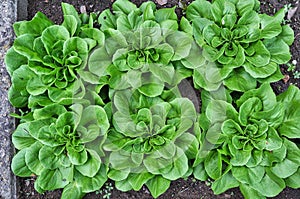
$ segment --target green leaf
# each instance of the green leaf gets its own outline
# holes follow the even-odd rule
[[[284,180],[278,177],[271,172],[267,169],[266,172],[265,176],[263,178],[260,182],[257,182],[250,187],[252,187],[263,195],[267,197],[273,197],[277,195],[285,188],[285,184]]]
[[[297,172],[296,172],[292,175],[285,179],[286,184],[287,186],[292,188],[295,189],[299,189],[300,187],[300,180],[299,182],[300,176],[300,168],[298,168]]]
[[[231,152],[233,156],[230,161],[230,163],[234,166],[241,166],[246,165],[246,163],[250,160],[251,156],[251,151],[246,151],[242,149],[237,149],[234,151],[231,150]],[[233,148],[232,146],[230,149]]]
[[[133,190],[137,191],[141,189],[144,184],[151,179],[152,179],[154,175],[147,172],[145,173],[131,173],[128,177],[127,179],[131,185]]]
[[[231,188],[237,187],[239,186],[239,182],[234,178],[230,172],[228,172],[222,176],[214,181],[212,184],[212,189],[215,195],[216,194],[220,194]]]
[[[31,21],[21,21],[14,23],[13,27],[16,35],[18,37],[25,34],[30,34],[38,36],[41,35],[44,30],[45,29],[50,26],[53,25],[53,22],[46,17],[47,16],[40,12],[37,12]]]
[[[67,3],[63,3],[62,1],[61,5],[64,16],[66,15],[70,15],[74,16],[77,21],[77,26],[80,27],[81,23],[80,17],[79,16],[76,10],[73,5]]]
[[[146,184],[146,185],[151,193],[151,195],[155,198],[156,198],[165,192],[170,186],[171,181],[166,179],[159,175],[156,175],[156,176],[149,180]]]
[[[243,184],[247,184],[251,185],[261,181],[264,176],[265,172],[265,171],[264,167],[260,166],[258,166],[251,168],[244,166],[240,167],[232,167],[232,169],[231,169],[233,177]]]
[[[204,63],[205,65],[205,59],[202,55],[201,57],[201,52],[202,52],[199,46],[194,42],[193,41],[191,48],[191,49],[188,56],[181,60],[182,64],[186,67],[190,69],[195,69],[202,66]]]
[[[73,182],[69,184],[64,188],[64,189],[61,196],[61,199],[79,198],[77,199],[79,199],[83,197],[84,195],[81,190],[81,188],[77,183]]]
[[[77,165],[82,165],[86,163],[88,159],[87,151],[84,149],[83,151],[79,152],[72,148],[73,147],[69,147],[67,148],[68,154],[68,156],[72,164]]]
[[[133,168],[137,166],[132,160],[130,156],[131,156],[131,154],[127,152],[128,153],[123,152],[125,153],[121,154],[121,151],[116,151],[118,152],[113,152],[110,154],[109,161],[111,164],[112,168],[117,170],[121,170],[133,167]]]
[[[43,166],[47,169],[55,169],[59,167],[60,166],[59,159],[60,158],[55,155],[55,148],[44,145],[41,149],[40,149],[38,158]]]
[[[292,92],[289,96],[287,92],[287,95],[283,96],[283,95],[281,96],[285,98],[280,98],[287,101],[288,101],[285,109],[285,117],[283,122],[279,127],[278,131],[280,135],[285,136],[289,138],[300,138],[300,126],[298,122],[296,121],[298,121],[300,117],[299,110],[299,101],[295,100],[291,101],[288,100],[292,97],[293,93]],[[294,94],[295,98],[296,98],[296,94]]]
[[[38,142],[37,142],[32,145],[32,146],[27,149],[27,153],[25,155],[25,160],[26,164],[31,171],[35,174],[37,175],[41,175],[42,170],[43,172],[44,167],[41,163],[39,159],[38,160],[40,149],[42,148],[42,144]]]
[[[240,187],[239,185],[240,190],[245,198],[246,199],[250,199],[254,198],[261,199],[266,199],[266,197],[261,194],[257,191],[246,184],[242,183],[241,182]]]
[[[155,20],[160,23],[167,20],[172,20],[177,21],[177,16],[175,10],[176,7],[175,6],[171,8],[166,8],[158,9],[155,13]]]
[[[252,77],[257,78],[266,78],[270,76],[275,73],[278,67],[278,65],[276,63],[272,62],[266,65],[261,67],[257,67],[253,65],[250,63],[246,62],[243,66],[246,72],[250,74]]]
[[[238,99],[236,103],[237,103],[238,107],[240,107],[242,103],[243,103],[248,99],[252,97],[256,97],[260,98],[263,104],[263,109],[265,110],[269,110],[274,108],[274,106],[277,106],[276,96],[271,87],[270,84],[266,83],[264,83],[257,89],[253,89],[246,92]]]
[[[292,175],[298,170],[299,166],[297,163],[292,161],[287,158],[286,158],[281,162],[277,163],[275,166],[270,169],[275,175],[281,178],[286,178]]]
[[[282,40],[278,40],[278,39],[276,40],[268,40],[264,42],[264,43],[266,47],[270,53],[271,57],[271,60],[277,63],[278,64],[284,64],[288,62],[291,58],[290,50],[288,45]]]
[[[266,148],[264,149],[271,151],[278,149],[282,146],[283,141],[280,137],[277,132],[273,127],[269,127],[268,132],[267,131],[268,136],[266,142]]]
[[[75,180],[81,188],[83,193],[87,193],[96,191],[100,189],[107,180],[107,170],[105,166],[103,165],[101,165],[101,167],[96,175],[92,178],[87,177],[82,175],[78,172],[75,172],[74,179],[75,177]]]
[[[111,169],[109,170],[108,177],[113,180],[116,181],[120,181],[125,180],[128,176],[130,172],[130,171],[129,167],[128,169],[119,170]]]
[[[93,28],[82,28],[80,35],[81,38],[89,38],[93,40],[97,41],[98,46],[100,46],[104,45],[105,40],[105,36],[103,32],[102,33],[99,29]]]
[[[36,96],[42,94],[47,90],[48,86],[44,84],[39,76],[36,76],[32,78],[31,77],[30,81],[28,81],[26,88],[29,94],[30,93],[32,95]]]
[[[204,166],[205,170],[209,177],[210,177],[215,180],[221,177],[222,171],[222,163],[221,156],[218,152],[214,151],[211,151],[205,159],[204,162]]]
[[[42,189],[47,190],[53,190],[61,188],[64,188],[69,182],[67,181],[59,170],[59,169],[52,170],[46,169],[44,169],[41,174],[37,179],[39,185]]]
[[[201,163],[195,167],[194,168],[193,174],[195,178],[201,181],[206,181],[208,178],[208,176],[205,170],[204,165],[205,164]]]
[[[261,34],[261,38],[264,38],[269,39],[277,36],[281,33],[282,29],[281,26],[282,18],[279,22],[276,18],[276,16],[272,17],[273,16],[268,16],[267,14],[263,14],[260,16],[261,20],[261,29],[262,27]],[[282,10],[278,12],[282,12],[284,10]]]
[[[25,148],[29,147],[35,143],[36,141],[29,133],[29,123],[21,123],[23,124],[19,124],[17,128],[12,135],[12,141],[16,149],[21,150]]]
[[[232,119],[234,120],[236,119],[238,114],[234,107],[230,104],[224,101],[218,100],[213,100],[208,104],[206,114],[207,117],[211,122],[213,124],[217,122],[222,122],[228,119]]]
[[[270,59],[270,53],[266,47],[263,43],[264,42],[259,41],[255,43],[253,47],[254,47],[255,51],[254,55],[250,56],[246,56],[246,60],[250,62],[252,64],[257,67],[261,67],[267,65],[269,63]]]
[[[184,175],[188,170],[188,160],[186,156],[183,151],[179,148],[177,148],[176,153],[176,154],[173,158],[173,166],[171,170],[169,172],[165,173],[162,174],[163,177],[170,180],[174,180],[178,179]]]
[[[11,165],[11,168],[14,174],[21,177],[30,177],[32,175],[32,171],[30,170],[26,164],[25,160],[25,156],[28,150],[24,149],[20,151],[13,157]]]
[[[131,185],[127,179],[120,181],[116,181],[115,184],[116,188],[121,191],[125,192],[131,190],[132,190],[132,189]]]
[[[116,20],[116,16],[111,13],[110,9],[107,9],[100,13],[100,14],[98,18],[98,22],[100,26],[100,28],[102,31],[106,30],[110,28],[116,29],[117,27]]]
[[[29,60],[41,61],[41,57],[39,55],[34,49],[34,42],[36,38],[33,35],[29,34],[25,34],[20,36],[15,39],[13,47],[16,52],[23,56],[27,57],[28,61]]]
[[[143,85],[142,86],[138,88],[139,92],[140,92],[145,95],[149,97],[154,97],[159,96],[162,92],[164,88],[164,84],[162,84],[162,83],[158,78],[153,75],[145,74],[143,74],[142,81]]]
[[[108,67],[112,62],[112,61],[105,48],[106,47],[100,47],[93,51],[89,58],[88,65],[90,71],[94,74],[100,77],[105,75],[107,74],[106,70]]]
[[[91,105],[84,109],[82,113],[82,116],[80,121],[79,126],[83,127],[87,129],[87,133],[82,133],[81,138],[81,142],[84,143],[89,142],[95,140],[98,136],[106,134],[110,126],[105,110],[102,107],[94,105]]]
[[[77,29],[78,26],[77,21],[75,17],[71,15],[65,15],[64,18],[64,23],[63,21],[62,26],[64,26],[69,32],[71,37],[76,33]]]
[[[167,39],[167,43],[171,45],[173,47],[174,51],[174,55],[172,59],[172,61],[174,61],[182,59],[188,56],[192,45],[192,38],[187,34],[183,32],[176,31],[168,36]],[[178,43],[178,41],[179,40],[182,42]]]
[[[284,41],[284,42],[290,46],[294,41],[294,32],[292,28],[288,25],[284,25],[283,27],[282,25],[282,31],[278,37],[276,38],[281,39]]]
[[[197,18],[201,17],[205,17],[209,19],[212,19],[211,7],[211,3],[205,0],[199,0],[197,1],[193,1],[187,8],[186,14],[188,19],[191,20],[197,19]]]
[[[115,12],[115,13],[120,14],[125,14],[127,15],[132,11],[136,9],[137,9],[136,5],[133,3],[127,0],[117,0],[117,1],[113,3],[112,8]]]
[[[193,159],[195,158],[198,151],[199,145],[199,144],[195,136],[189,133],[184,133],[186,134],[183,134],[175,140],[175,145],[181,148],[184,152],[187,155],[188,159]]]
[[[42,36],[41,38],[44,44],[48,54],[52,54],[53,48],[57,42],[61,41],[65,41],[70,38],[70,33],[64,26],[54,25],[47,28],[43,31]]]
[[[255,1],[253,0],[246,0],[242,1],[238,1],[236,5],[237,10],[240,16],[243,16],[243,14],[250,10],[253,10],[255,5]]]
[[[88,158],[86,162],[82,165],[75,166],[76,170],[78,170],[82,175],[93,178],[98,172],[100,168],[101,164],[101,160],[98,154],[93,150],[88,150]]]
[[[26,65],[28,61],[27,58],[20,54],[15,51],[13,47],[11,47],[7,52],[5,58],[5,62],[6,68],[10,76],[12,76],[14,71],[18,69],[20,66],[25,65]]]

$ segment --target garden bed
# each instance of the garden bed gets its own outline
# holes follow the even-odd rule
[[[191,177],[187,179],[182,179],[172,182],[170,187],[167,192],[160,196],[159,198],[197,198],[210,199],[215,198],[219,199],[227,198],[238,199],[243,198],[239,190],[240,189],[232,189],[218,196],[214,195],[209,186],[211,182],[201,182]],[[294,43],[291,47],[292,58],[289,64],[282,66],[281,70],[285,77],[284,79],[272,84],[274,91],[278,94],[287,89],[288,85],[293,84],[299,87],[300,85],[300,74],[296,71],[300,71],[300,45],[299,41],[300,37],[300,9],[297,10],[291,18],[292,19],[286,21],[293,29],[295,33],[295,39]],[[57,24],[62,23],[61,6],[61,0],[29,0],[28,7],[28,21],[34,16],[37,11],[41,11]],[[152,198],[146,187],[144,187],[138,192],[131,191],[127,192],[122,192],[115,189],[113,183],[109,181],[104,185],[102,189],[94,193],[88,194],[84,198],[110,198],[114,199],[139,198]],[[19,198],[59,198],[61,194],[61,191],[49,191],[41,195],[34,190],[34,178],[26,179],[18,178]],[[101,11],[112,6],[113,0],[100,1],[90,0],[65,0],[64,2],[74,5],[78,11],[86,12]],[[293,8],[298,6],[297,1],[286,1],[269,0],[265,1],[261,1],[261,12],[266,13],[271,15],[281,8],[287,5],[291,6]],[[279,199],[295,199],[299,198],[300,190],[287,188],[274,198]],[[177,6],[176,12],[180,17],[182,14],[182,8],[185,4],[189,4],[189,1],[182,1],[179,5],[179,2],[175,0],[169,0],[166,4],[157,6],[159,7],[170,7]],[[135,0],[133,2],[139,5],[144,1]]]

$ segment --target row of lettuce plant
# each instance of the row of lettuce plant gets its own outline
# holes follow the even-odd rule
[[[279,65],[288,62],[291,56],[289,50],[294,38],[292,29],[287,25],[282,25],[286,11],[282,9],[273,16],[259,13],[259,0],[215,0],[211,2],[204,0],[196,0],[187,7],[186,16],[178,19],[174,7],[159,9],[150,1],[137,6],[127,0],[117,0],[111,7],[99,13],[79,14],[72,5],[62,3],[64,22],[60,25],[56,25],[39,11],[31,21],[15,22],[14,27],[16,38],[5,59],[12,85],[9,91],[9,99],[12,105],[19,109],[19,114],[12,114],[21,121],[12,135],[13,144],[18,151],[12,161],[12,171],[18,176],[25,177],[36,176],[35,189],[40,193],[50,190],[63,189],[61,198],[81,198],[87,193],[99,190],[108,179],[113,180],[120,191],[140,190],[145,184],[155,199],[169,188],[171,181],[193,175],[197,179],[203,181],[211,179],[213,192],[218,195],[233,187],[239,187],[245,198],[263,198],[277,196],[285,187],[300,188],[300,149],[295,140],[300,137],[300,127],[298,122],[300,118],[300,90],[294,86],[276,97],[269,83],[282,79]],[[197,109],[190,99],[182,97],[178,84],[188,78],[192,79],[195,89],[201,90],[201,112],[197,113]]]

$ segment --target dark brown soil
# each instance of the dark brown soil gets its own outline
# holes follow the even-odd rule
[[[242,199],[242,195],[238,189],[232,189],[223,194],[215,196],[209,186],[209,182],[199,182],[191,177],[187,179],[182,179],[172,182],[168,191],[158,198],[161,199],[167,199],[171,198],[182,199]],[[293,59],[297,61],[296,67],[294,71],[288,71],[288,65],[282,66],[281,70],[286,77],[285,79],[272,84],[276,93],[280,93],[286,89],[290,83],[298,86],[300,86],[299,78],[296,71],[300,71],[300,7],[298,10],[288,23],[289,23],[294,30],[295,34],[295,41],[291,48],[292,55],[291,64]],[[124,192],[119,191],[114,188],[112,182],[107,182],[102,189],[94,193],[89,194],[85,196],[85,199],[110,198],[113,199],[148,199],[152,198],[146,187],[137,192],[132,191]],[[41,11],[57,24],[62,22],[61,8],[60,4],[63,0],[29,0],[28,13],[28,21],[32,18],[37,11]],[[18,178],[19,186],[19,199],[56,199],[60,198],[61,190],[47,192],[43,194],[38,194],[33,188],[34,178],[26,179],[22,178]],[[73,4],[79,12],[81,6],[85,6],[87,12],[101,11],[110,7],[114,0],[64,0],[64,2]],[[293,7],[297,6],[297,0],[261,0],[261,12],[271,14],[271,15],[284,6],[289,4]],[[277,199],[299,199],[300,194],[300,190],[298,190],[287,188],[284,191],[274,198]],[[182,14],[182,10],[178,8],[179,0],[169,0],[167,4],[163,6],[158,5],[158,7],[170,7],[177,6],[176,12],[180,15]],[[141,0],[134,0],[132,1],[138,5],[145,1]],[[192,0],[182,0],[183,4],[187,4]]]

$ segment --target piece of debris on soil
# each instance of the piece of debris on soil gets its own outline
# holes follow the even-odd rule
[[[84,5],[80,6],[80,12],[83,13],[87,13],[86,8],[86,7],[87,6]]]
[[[289,75],[284,75],[284,78],[282,79],[285,84],[289,81],[290,77]]]
[[[168,3],[168,0],[156,0],[159,5],[164,5]]]
[[[298,0],[296,5],[298,6],[292,8],[288,10],[287,19],[290,20],[292,20],[290,19],[294,16],[298,9],[299,5],[299,1]]]

